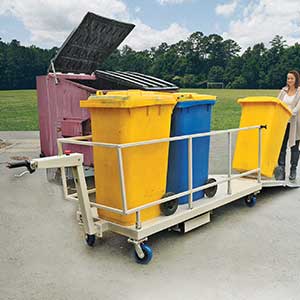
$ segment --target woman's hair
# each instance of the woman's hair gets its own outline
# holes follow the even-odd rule
[[[300,84],[300,76],[298,71],[294,70],[290,71],[289,70],[288,74],[293,74],[295,78],[295,88],[298,88]]]

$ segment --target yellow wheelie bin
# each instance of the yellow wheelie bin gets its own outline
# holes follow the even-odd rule
[[[104,95],[100,92],[85,101],[81,101],[80,106],[88,108],[91,114],[92,141],[117,144],[121,144],[169,137],[170,133],[171,115],[176,102],[171,94],[154,93],[137,90],[128,90],[130,91],[110,92]],[[129,209],[158,200],[165,194],[168,162],[169,143],[165,142],[122,149],[124,176],[126,189],[127,207]],[[94,169],[96,192],[96,203],[120,209],[122,208],[122,201],[117,149],[98,147],[94,147],[93,151],[94,157]],[[135,214],[127,215],[121,215],[99,208],[98,213],[101,218],[127,226],[135,223]],[[141,221],[148,220],[160,215],[160,209],[158,205],[146,209],[141,212]]]
[[[240,128],[245,127],[259,125],[267,125],[267,129],[262,130],[262,159],[261,172],[263,176],[272,177],[277,163],[287,123],[291,116],[291,111],[279,98],[259,96],[261,97],[249,97],[237,100],[242,107],[242,112],[240,122]],[[233,161],[233,168],[238,171],[242,172],[258,168],[258,130],[249,130],[247,131],[241,131],[238,133]]]

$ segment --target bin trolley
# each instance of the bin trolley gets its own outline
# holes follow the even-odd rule
[[[69,195],[66,178],[63,178],[64,195],[66,199],[77,200],[79,205],[78,220],[83,226],[86,237],[86,242],[89,246],[93,246],[97,237],[101,238],[105,231],[111,231],[127,237],[129,242],[133,244],[135,257],[138,263],[146,264],[152,259],[152,249],[145,243],[148,237],[165,229],[173,228],[183,232],[187,232],[204,224],[210,222],[210,212],[214,209],[244,197],[246,203],[250,208],[256,204],[256,195],[262,189],[261,176],[261,141],[263,126],[252,126],[250,127],[217,131],[136,142],[119,144],[96,142],[90,141],[91,137],[64,138],[58,140],[59,155],[10,164],[7,166],[11,168],[26,167],[31,174],[38,168],[62,168],[71,167],[72,169],[77,192]],[[128,208],[126,184],[124,173],[124,162],[122,154],[127,150],[133,147],[143,147],[147,145],[157,145],[182,140],[188,140],[188,186],[187,190],[164,198],[156,199],[150,203],[146,203],[136,207]],[[63,153],[63,146],[66,144],[81,145],[114,149],[118,158],[117,171],[119,176],[122,199],[122,206],[118,208],[90,201],[89,196],[96,189],[87,189],[83,168],[83,155],[76,153]],[[193,139],[223,134],[228,135],[228,173],[223,175],[214,175],[216,182],[193,187],[193,166],[192,162],[193,152]],[[258,164],[254,169],[238,174],[232,174],[231,147],[232,134],[240,131],[258,131],[258,146],[257,150]],[[188,196],[188,204],[179,206],[171,216],[160,215],[146,221],[141,221],[141,211],[168,202],[183,196]],[[105,220],[98,216],[98,209],[121,215],[135,214],[135,225],[122,225],[116,222]],[[218,185],[218,190],[215,196],[211,198],[206,198],[200,201],[193,201],[193,194],[202,190],[213,189]],[[244,177],[252,174],[256,174],[256,180]]]

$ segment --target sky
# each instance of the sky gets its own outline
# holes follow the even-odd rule
[[[134,23],[136,27],[123,43],[128,45],[136,50],[148,49],[163,42],[173,43],[186,38],[195,31],[201,31],[207,35],[213,33],[219,34],[225,39],[231,38],[237,42],[243,49],[263,41],[267,47],[271,39],[277,34],[283,36],[289,45],[300,42],[300,0],[212,0],[208,1],[198,0],[91,0],[0,0],[0,36],[5,43],[17,38],[23,46],[34,45],[45,48],[59,47],[74,28],[78,25],[85,14],[90,11],[102,16],[112,18],[126,22]]]

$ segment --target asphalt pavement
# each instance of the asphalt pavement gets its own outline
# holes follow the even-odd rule
[[[82,229],[77,223],[75,215],[77,208],[76,203],[64,200],[61,186],[48,182],[44,170],[39,170],[32,175],[14,176],[21,174],[20,170],[9,170],[5,167],[7,160],[38,157],[40,152],[37,132],[0,132],[0,139],[8,145],[0,148],[0,188],[1,192],[0,225],[0,298],[6,300],[65,299],[80,300],[104,299],[108,300],[129,299],[170,299],[174,300],[191,299],[254,300],[258,299],[287,300],[298,300],[300,292],[300,190],[285,188],[267,188],[260,193],[255,208],[249,208],[240,200],[215,210],[210,223],[183,235],[167,230],[151,236],[148,244],[153,248],[153,260],[147,265],[136,264],[133,258],[133,246],[127,243],[126,238],[109,232],[91,248],[85,245]],[[210,167],[210,174],[224,174],[227,169],[227,149],[225,138],[212,140]]]

